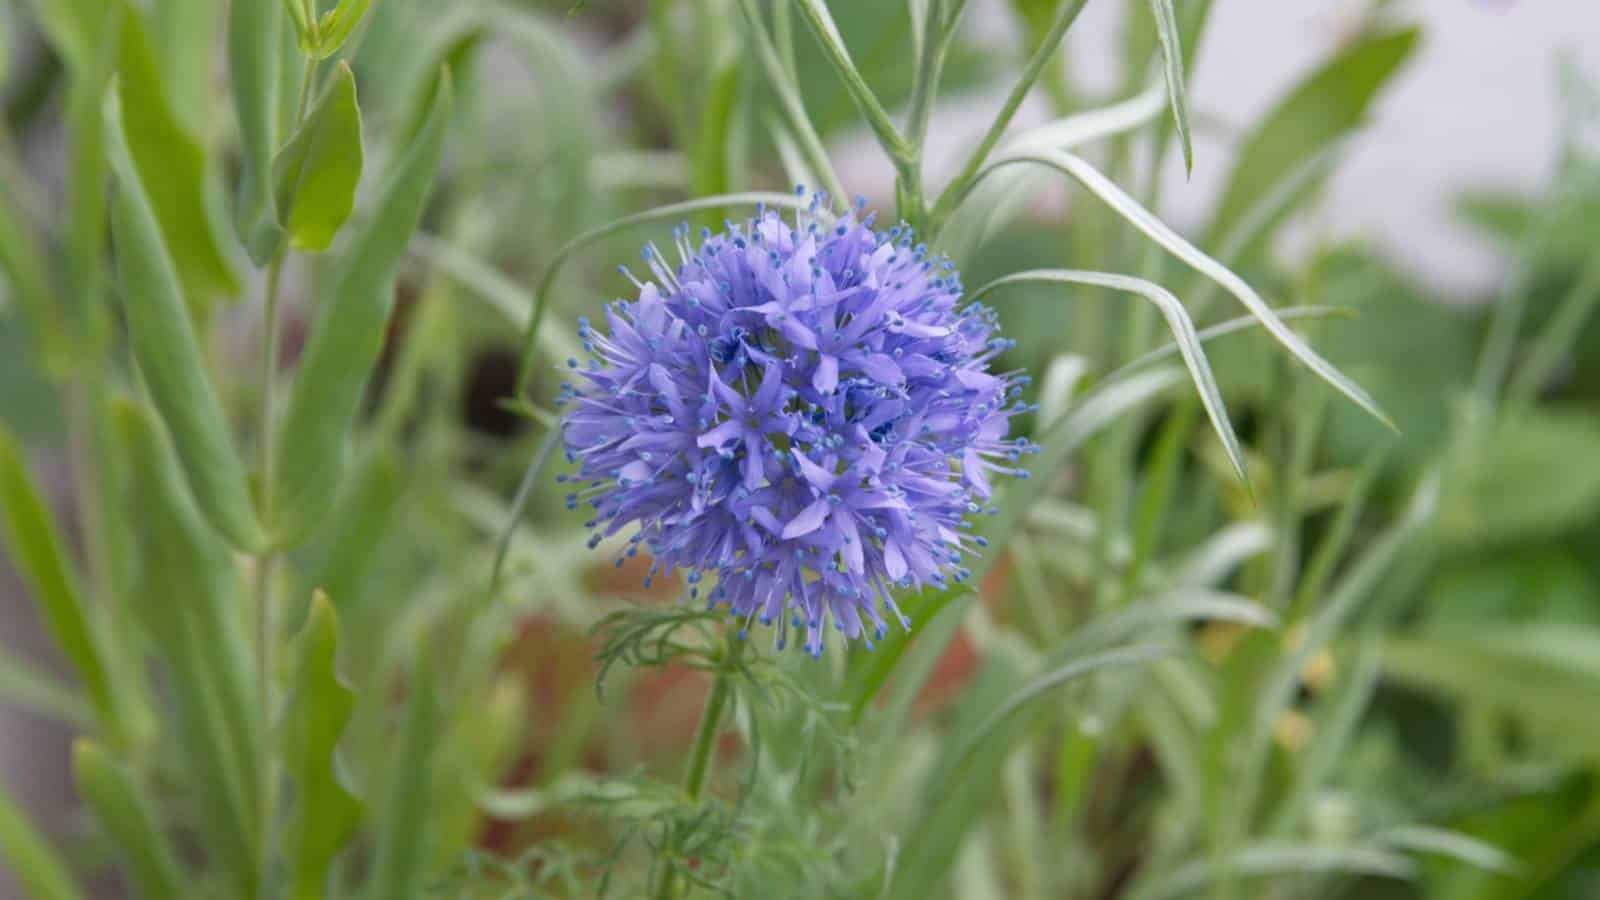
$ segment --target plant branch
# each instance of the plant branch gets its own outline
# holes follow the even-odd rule
[[[1088,0],[1067,0],[1058,10],[1050,28],[1026,64],[1022,75],[1011,91],[1001,109],[977,148],[967,161],[960,173],[943,191],[935,204],[931,218],[935,227],[949,214],[960,200],[1009,125],[1016,112],[1045,67],[1053,58],[1062,39],[1086,4]]]

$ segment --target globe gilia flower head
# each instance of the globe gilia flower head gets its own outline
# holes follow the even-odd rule
[[[769,210],[715,235],[703,229],[698,249],[679,228],[675,267],[652,246],[643,255],[655,280],[635,283],[638,298],[607,305],[603,330],[581,319],[579,333],[591,358],[562,389],[563,438],[581,490],[568,496],[568,507],[593,506],[591,547],[632,525],[630,557],[643,545],[654,559],[649,573],[683,569],[691,591],[744,621],[777,624],[776,644],[784,647],[790,627],[803,632],[805,650],[820,656],[828,623],[849,638],[882,639],[889,616],[910,627],[891,596],[895,587],[941,586],[968,576],[961,557],[984,542],[971,534],[968,517],[986,510],[994,474],[1027,475],[1013,464],[1034,446],[1006,437],[1010,417],[1028,408],[1016,399],[1026,378],[988,372],[989,361],[1007,347],[991,310],[979,304],[959,305],[961,282],[948,261],[932,259],[903,226],[880,232],[856,210],[835,221],[822,217],[819,196],[791,222]]]

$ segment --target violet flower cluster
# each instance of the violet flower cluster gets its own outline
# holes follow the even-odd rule
[[[644,546],[653,558],[649,573],[682,569],[693,597],[705,587],[709,606],[724,605],[743,622],[777,623],[776,644],[785,647],[790,627],[804,632],[804,649],[819,657],[828,622],[850,639],[882,639],[887,614],[910,626],[891,596],[893,587],[943,586],[970,575],[961,558],[987,542],[972,533],[968,516],[988,510],[992,474],[1027,475],[1015,462],[1037,447],[1007,436],[1010,417],[1030,408],[1017,398],[1027,378],[988,371],[992,359],[1008,347],[989,308],[958,303],[963,288],[949,260],[933,259],[904,226],[878,232],[857,208],[837,220],[825,219],[818,198],[791,223],[772,210],[690,245],[685,226],[674,232],[680,262],[673,266],[651,245],[643,253],[655,281],[634,280],[638,299],[607,304],[603,330],[580,318],[579,333],[591,358],[562,389],[563,435],[569,460],[580,465],[567,506],[593,506],[591,547],[633,525],[627,556]]]

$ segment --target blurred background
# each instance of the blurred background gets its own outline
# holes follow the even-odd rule
[[[1365,112],[1330,180],[1252,267],[1268,283],[1314,283],[1297,300],[1356,307],[1361,319],[1319,331],[1315,342],[1386,405],[1406,431],[1378,478],[1370,516],[1398,513],[1414,473],[1451,438],[1486,325],[1485,308],[1513,276],[1532,286],[1520,333],[1537,336],[1597,248],[1600,201],[1587,163],[1600,148],[1600,4],[1578,0],[1218,0],[1189,81],[1196,136],[1192,176],[1172,153],[1161,167],[1162,215],[1189,233],[1201,232],[1228,183],[1240,138],[1296,85],[1377,21],[1420,25],[1421,45]],[[1510,446],[1495,445],[1449,525],[1460,539],[1408,576],[1413,614],[1495,623],[1600,623],[1600,326],[1592,315],[1536,395],[1553,411]],[[1480,831],[1516,845],[1578,813],[1596,787],[1566,779],[1600,761],[1596,746],[1519,755],[1540,740],[1542,724],[1518,723],[1505,747],[1485,740],[1464,756],[1441,749],[1454,735],[1436,701],[1473,693],[1471,681],[1421,674],[1423,656],[1446,651],[1417,643],[1414,665],[1394,664],[1390,743],[1364,746],[1378,769],[1398,753],[1425,772],[1581,760],[1517,796],[1545,796],[1546,807],[1521,817],[1486,807]],[[1028,35],[1014,3],[972,0],[965,37],[934,120],[928,179],[942,184],[994,114]],[[17,3],[0,1],[6,130],[26,171],[50,196],[61,188],[58,63]],[[1122,40],[1125,3],[1091,0],[1060,59],[1064,76],[1034,92],[1016,122],[1019,128],[1123,95]],[[67,732],[41,718],[0,702],[0,777],[56,835],[78,829],[67,774]],[[35,464],[63,510],[72,504],[63,449],[59,412],[13,315],[0,315],[0,416],[31,440]],[[1000,239],[963,261],[969,285],[1014,268],[1065,264],[1054,249],[1071,243],[1081,201],[1057,183],[1030,193],[1025,210]],[[893,173],[827,73],[819,70],[813,100],[845,182],[879,207],[893,207]],[[483,442],[518,439],[493,402],[510,378],[506,344],[484,339],[463,373],[460,421]],[[565,33],[580,60],[610,53],[645,14],[642,4],[592,0],[574,11],[564,2],[533,4]],[[62,672],[9,565],[0,561],[0,645],[6,654],[49,672]],[[540,689],[560,694],[588,679],[585,644],[533,628],[522,650],[543,673]],[[514,146],[518,131],[538,127],[516,80],[482,79],[484,107],[509,111],[477,136],[487,145]],[[635,95],[599,111],[597,131],[628,134],[648,152],[668,129]],[[1373,425],[1340,409],[1324,432],[1330,460],[1359,460],[1380,436]],[[1578,837],[1557,897],[1600,897],[1592,843],[1600,833]],[[998,303],[1013,335],[1055,331],[1074,323],[1027,312],[1020,301]],[[682,732],[694,721],[693,699],[678,710],[668,684],[648,714],[673,720],[637,727]],[[521,236],[482,241],[512,278],[528,281]],[[424,0],[380,0],[375,15],[411,27],[434,12]],[[1251,404],[1251,373],[1265,357],[1245,353],[1218,362]],[[885,28],[835,5],[852,45],[862,49]],[[576,220],[591,224],[632,203],[619,193],[591,205],[581,197]],[[1024,338],[1018,361],[1043,373],[1054,349]],[[884,80],[907,62],[860,51]],[[1591,680],[1600,662],[1576,649],[1567,663]],[[516,70],[520,64],[491,48],[484,70]],[[255,313],[241,308],[228,324],[245,341]],[[771,164],[755,166],[761,186],[780,186],[782,174]],[[537,238],[553,242],[568,225],[535,228]],[[1537,693],[1549,673],[1540,671],[1521,684]],[[1475,665],[1466,654],[1429,671]],[[0,871],[0,899],[17,896]]]

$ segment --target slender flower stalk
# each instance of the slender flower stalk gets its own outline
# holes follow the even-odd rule
[[[745,642],[729,632],[696,732],[683,782],[685,796],[691,805],[698,804],[701,799],[715,753],[716,741],[721,720],[733,695],[732,678]],[[681,884],[669,867],[664,873],[655,895],[658,900],[672,900],[680,895]]]

